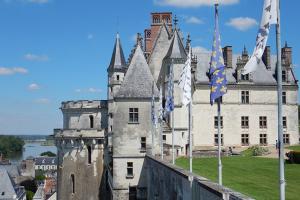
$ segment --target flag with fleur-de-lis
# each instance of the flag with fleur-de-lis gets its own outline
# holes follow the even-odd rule
[[[270,31],[270,28],[272,24],[277,24],[277,0],[264,0],[263,12],[260,26],[257,35],[256,40],[256,44],[254,50],[254,51],[251,57],[244,67],[244,69],[242,72],[244,75],[254,71],[257,69],[258,65],[261,61],[267,42]]]
[[[215,15],[215,28],[214,35],[210,65],[209,73],[210,77],[210,86],[211,90],[210,97],[210,102],[212,106],[214,102],[216,102],[214,101],[224,95],[227,91],[227,83],[223,55],[222,51],[220,34],[219,30],[218,17],[218,11],[216,6]]]

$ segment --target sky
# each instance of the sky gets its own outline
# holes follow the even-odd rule
[[[143,33],[144,29],[150,27],[150,12],[156,12],[169,11],[177,15],[179,21],[178,25],[185,36],[190,32],[192,41],[192,46],[205,51],[211,49],[214,23],[214,9],[211,0],[113,0],[106,1],[91,0],[0,0],[0,134],[52,134],[54,128],[62,128],[62,115],[59,109],[62,101],[75,100],[91,100],[106,99],[107,75],[106,71],[110,61],[116,35],[119,31],[124,52],[127,58],[135,42],[136,33]],[[219,0],[220,29],[223,46],[232,45],[234,53],[240,53],[245,45],[250,54],[254,48],[256,35],[262,12],[263,0]],[[282,34],[282,44],[286,41],[293,49],[293,62],[295,67],[296,77],[300,77],[299,63],[300,43],[298,35],[299,22],[296,17],[292,17],[292,13],[299,13],[300,1],[291,0],[282,2],[281,8]],[[275,54],[275,28],[273,25],[268,43],[272,49],[272,53]]]

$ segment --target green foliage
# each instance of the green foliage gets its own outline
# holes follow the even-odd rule
[[[34,196],[34,193],[31,191],[26,191],[26,199],[28,200],[32,200]]]
[[[56,155],[56,154],[50,151],[48,151],[41,153],[40,156],[42,156],[55,157]]]
[[[300,145],[293,145],[295,146],[291,146],[285,147],[288,149],[296,151],[300,151]]]
[[[25,144],[23,140],[17,137],[13,136],[8,136],[0,135],[0,152],[4,154],[5,157],[11,153],[22,152],[24,144]]]
[[[286,155],[288,158],[287,162],[293,164],[300,164],[300,151],[291,151],[287,153],[286,154]]]
[[[35,177],[36,182],[37,181],[41,181],[45,180],[46,176],[45,178],[45,175],[38,175],[36,176]]]
[[[23,185],[26,191],[30,191],[34,193],[37,191],[37,186],[35,181],[33,180],[26,180],[20,183],[20,184],[22,187]]]
[[[243,150],[242,155],[247,156],[260,156],[269,154],[270,152],[268,148],[262,147],[258,145],[257,145],[250,147],[244,151]]]
[[[242,193],[255,199],[279,200],[278,177],[278,159],[257,157],[235,156],[222,158],[223,170],[223,182],[225,186]],[[286,189],[286,200],[299,199],[300,193],[299,187],[300,181],[300,165],[285,165],[285,177],[287,182]],[[193,161],[193,172],[209,179],[217,183],[218,171],[218,163],[217,158],[195,158]],[[185,158],[180,158],[176,160],[176,164],[186,169],[189,169],[189,161]]]

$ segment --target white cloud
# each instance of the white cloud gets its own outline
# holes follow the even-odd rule
[[[39,90],[40,88],[41,87],[37,84],[35,83],[33,83],[28,86],[28,90],[32,90],[31,91],[35,90]]]
[[[200,19],[200,18],[193,16],[187,16],[183,17],[186,23],[193,24],[203,24],[204,23],[203,20]]]
[[[20,74],[24,74],[28,73],[28,70],[24,68],[20,67],[10,67],[12,68],[4,67],[0,67],[0,75],[9,75]]]
[[[38,55],[30,53],[29,53],[25,55],[24,54],[24,58],[29,61],[48,61],[49,59],[47,55]]]
[[[154,3],[158,5],[165,6],[183,7],[187,8],[188,7],[195,7],[206,6],[210,6],[214,4],[215,4],[215,0],[154,0]],[[239,3],[239,0],[219,0],[218,2],[219,4],[228,5]]]
[[[42,104],[49,104],[50,102],[50,100],[46,98],[38,98],[40,99],[36,99],[35,102],[35,103]]]
[[[198,46],[194,46],[196,47],[192,47],[192,50],[194,54],[201,54],[205,53],[206,54],[212,52],[204,47]]]
[[[83,93],[81,92],[86,93],[99,93],[103,92],[103,90],[98,88],[96,88],[90,87],[92,88],[84,89],[75,89],[75,92],[78,93]]]
[[[231,18],[229,22],[226,23],[226,25],[231,26],[241,31],[245,31],[257,25],[258,23],[255,19],[247,17],[239,17],[235,18]]]
[[[94,38],[94,35],[90,33],[89,35],[88,33],[87,39],[90,40]]]

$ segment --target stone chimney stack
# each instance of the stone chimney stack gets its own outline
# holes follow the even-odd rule
[[[282,61],[284,66],[289,67],[291,66],[292,62],[292,47],[288,47],[287,41],[286,43],[285,41],[285,45],[282,49]]]
[[[232,46],[225,46],[223,49],[223,51],[224,63],[227,68],[232,68],[232,59],[233,61],[232,54]]]
[[[165,23],[170,33],[172,32],[172,13],[170,12],[160,12],[156,13],[151,13],[151,28],[147,29],[146,28],[144,32],[144,36],[145,50],[146,54],[150,54],[152,50],[153,46],[153,44],[156,38],[158,33],[161,26],[162,25]]]
[[[262,60],[266,66],[266,67],[269,71],[271,68],[271,53],[270,46],[266,46],[266,47],[263,54],[262,59]]]

